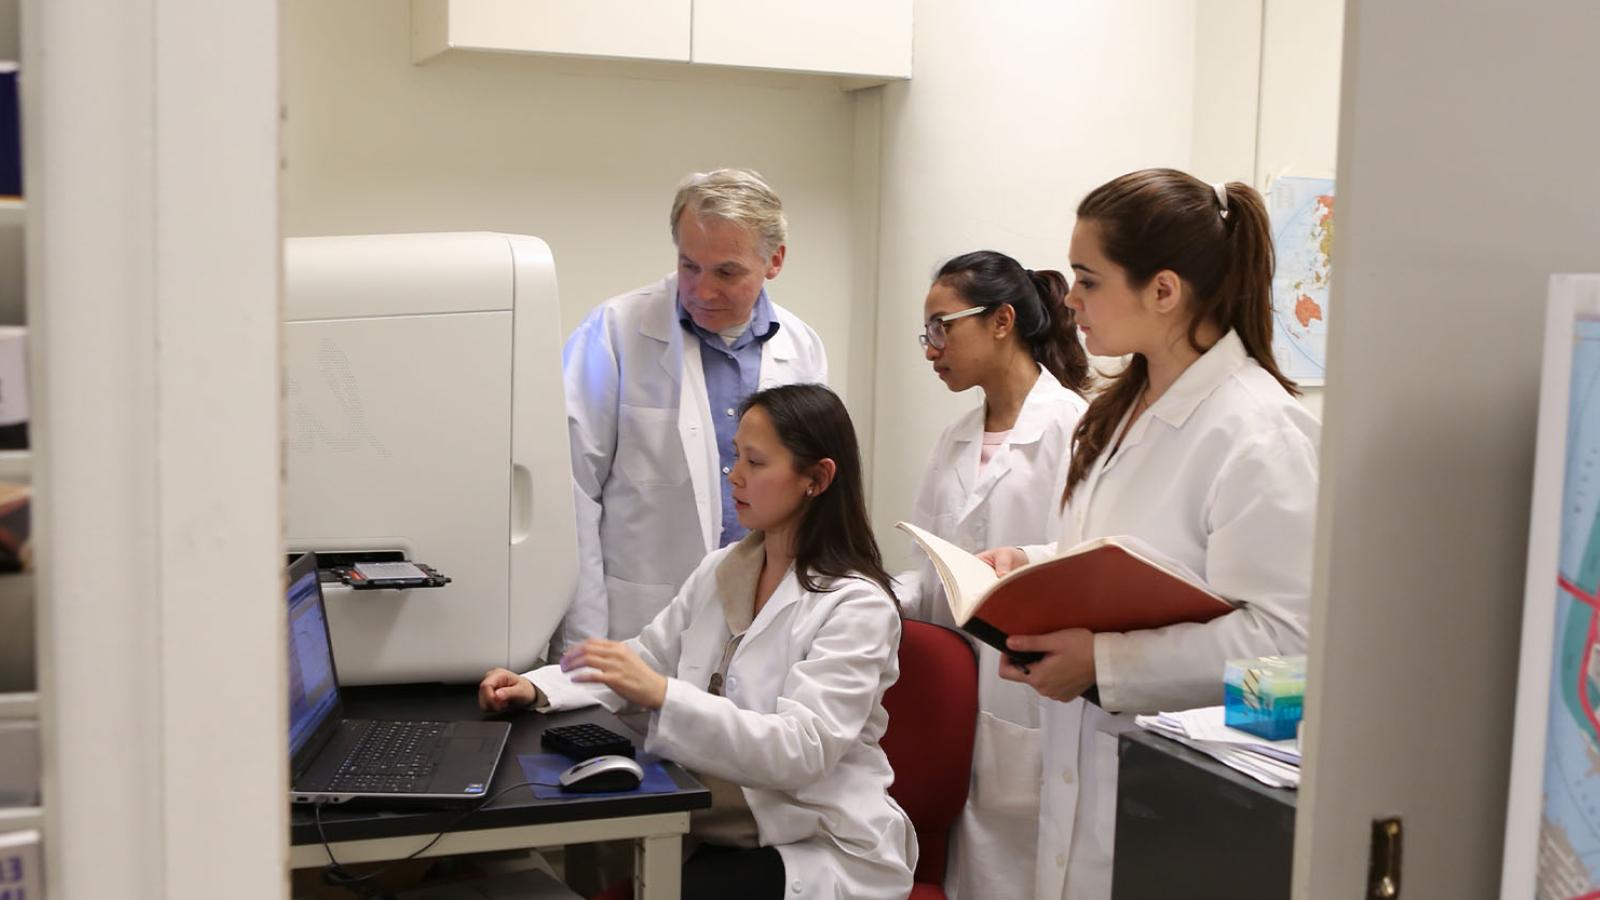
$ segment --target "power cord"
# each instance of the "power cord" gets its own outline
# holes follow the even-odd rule
[[[423,846],[410,854],[371,872],[361,875],[353,873],[336,860],[325,832],[320,813],[327,802],[321,799],[313,804],[313,815],[318,835],[329,861],[322,871],[322,879],[325,884],[347,890],[361,897],[374,898],[387,897],[370,883],[399,864],[415,859],[438,843],[445,835],[454,831],[467,819],[510,792],[525,787],[559,787],[555,783],[524,781],[507,787],[478,801],[451,821]]]

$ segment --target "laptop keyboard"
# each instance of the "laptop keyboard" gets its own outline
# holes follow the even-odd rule
[[[444,722],[369,721],[330,783],[329,790],[359,793],[413,793],[426,784],[434,769],[441,737],[449,726]]]

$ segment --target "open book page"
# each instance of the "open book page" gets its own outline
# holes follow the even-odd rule
[[[992,567],[961,547],[907,522],[901,521],[896,526],[911,536],[929,557],[942,583],[955,621],[958,625],[965,624],[972,614],[978,602],[998,579]]]
[[[944,584],[955,623],[993,646],[1004,647],[1006,635],[1049,633],[1069,628],[1084,628],[1098,633],[1138,631],[1180,623],[1203,623],[1231,611],[1233,605],[1209,590],[1196,574],[1131,537],[1110,537],[1082,544],[1055,558],[1023,566],[998,579],[989,565],[952,543],[906,523],[898,523],[927,553]]]

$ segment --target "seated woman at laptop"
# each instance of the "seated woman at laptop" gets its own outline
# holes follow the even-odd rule
[[[836,395],[822,385],[798,384],[765,389],[747,400],[734,440],[737,460],[729,476],[739,521],[751,534],[705,558],[672,601],[637,637],[621,643],[594,638],[569,649],[560,662],[523,675],[496,668],[484,677],[478,695],[486,711],[527,705],[548,712],[601,702],[615,711],[629,705],[651,711],[645,749],[684,764],[712,789],[713,808],[693,816],[690,835],[702,842],[683,867],[684,898],[905,898],[917,850],[910,820],[886,792],[893,775],[878,742],[888,724],[882,696],[898,676],[899,613],[866,516],[858,446],[850,418]]]

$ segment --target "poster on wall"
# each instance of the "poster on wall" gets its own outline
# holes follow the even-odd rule
[[[1501,898],[1572,900],[1600,898],[1600,665],[1600,275],[1558,275],[1551,280],[1541,383],[1532,508]]]
[[[1325,382],[1326,342],[1334,217],[1334,180],[1327,178],[1280,176],[1271,183],[1267,197],[1276,261],[1272,292],[1274,328],[1274,351],[1281,371],[1303,385],[1321,385]]]

